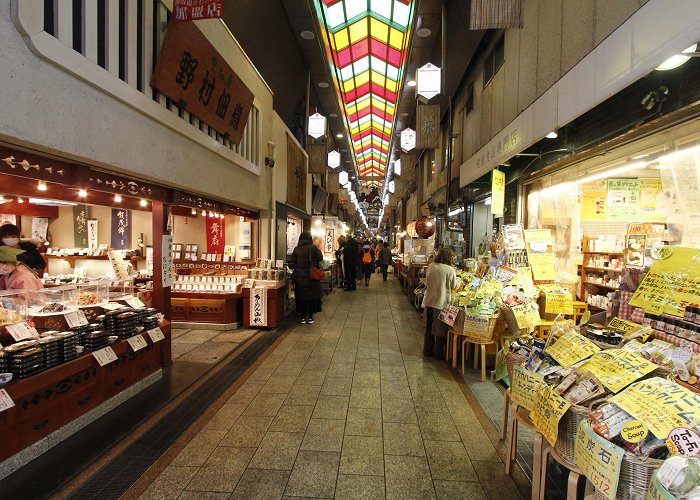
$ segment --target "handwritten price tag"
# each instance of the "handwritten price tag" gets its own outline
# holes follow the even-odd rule
[[[127,299],[126,298],[126,303],[131,307],[137,309],[145,307],[145,305],[139,298],[135,297],[131,297]]]
[[[157,328],[152,329],[147,332],[153,342],[155,343],[164,339],[165,337],[162,331],[159,327],[155,327]]]
[[[672,430],[669,434],[667,441],[667,445],[672,454],[687,457],[700,456],[700,435],[691,429],[679,427]]]
[[[83,311],[80,310],[64,314],[64,317],[69,327],[70,328],[87,325],[88,321]]]
[[[108,364],[117,360],[118,358],[114,350],[110,347],[106,347],[92,353],[94,357],[97,361],[100,366],[104,366]]]
[[[127,340],[134,352],[147,347],[148,344],[142,335],[138,335],[127,339]]]
[[[584,421],[579,425],[575,445],[575,462],[600,493],[610,500],[615,500],[624,450],[598,436],[590,427],[589,423]]]
[[[0,388],[0,412],[6,411],[10,408],[15,406],[14,402],[6,390]]]
[[[23,322],[12,325],[7,325],[6,329],[15,341],[19,341],[36,338],[38,337],[38,333],[35,328],[31,326],[26,322]]]

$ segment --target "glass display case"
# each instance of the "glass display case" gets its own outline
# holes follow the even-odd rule
[[[105,303],[109,300],[110,286],[110,280],[94,280],[89,282],[79,283],[75,285],[77,289],[77,305],[80,307],[89,307]]]
[[[133,280],[110,280],[108,287],[108,301],[115,301],[124,300],[133,296],[134,294]]]
[[[210,293],[233,293],[240,292],[245,276],[237,275],[214,276],[194,275],[176,275],[172,291],[186,291]]]
[[[21,322],[25,320],[27,316],[27,305],[26,296],[24,291],[10,290],[5,291],[0,291],[0,326],[5,326]]]
[[[25,292],[28,309],[29,316],[43,316],[57,314],[63,314],[67,312],[77,310],[77,303],[78,291],[75,285],[66,286],[62,286],[46,288],[39,290],[30,290]]]

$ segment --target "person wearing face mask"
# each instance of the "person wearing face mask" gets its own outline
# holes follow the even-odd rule
[[[42,276],[46,267],[46,262],[38,250],[36,245],[28,241],[20,241],[20,232],[18,227],[12,224],[5,224],[0,227],[0,239],[2,245],[22,250],[24,253],[20,255],[19,259],[23,263],[37,274],[37,276]]]
[[[0,246],[0,290],[38,290],[43,288],[42,282],[25,264],[21,262],[19,257],[25,251],[8,246]]]

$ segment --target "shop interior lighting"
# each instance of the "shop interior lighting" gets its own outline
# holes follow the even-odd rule
[[[118,194],[114,196],[114,201],[117,203],[121,203],[122,201],[122,197]]]
[[[148,204],[147,200],[143,199],[142,198],[139,202],[139,205],[142,207],[146,207]]]
[[[39,181],[37,187],[38,190],[41,191],[47,191],[47,186],[45,182],[41,181]]]
[[[206,216],[207,214],[206,210],[203,209],[201,212],[202,217],[203,216]]]
[[[457,215],[460,213],[464,212],[464,208],[462,207],[460,207],[458,208],[448,212],[448,216],[452,217],[453,216]]]
[[[411,87],[415,87],[416,85],[416,81],[414,80],[411,80],[407,81],[407,86]],[[408,113],[405,114],[408,115]],[[403,116],[403,113],[402,114]]]
[[[491,205],[491,197],[489,197],[484,200],[484,204],[488,206]]]
[[[78,193],[78,195],[80,198],[84,198],[87,197],[87,190],[83,189],[80,189]]]
[[[555,130],[552,131],[546,135],[546,138],[551,139],[556,139],[558,136],[558,132]]]
[[[60,200],[55,200],[40,198],[29,198],[28,202],[33,205],[48,206],[76,206],[77,204],[73,202],[69,202]],[[22,203],[24,201],[19,201],[18,197],[18,202]]]
[[[17,197],[17,203],[24,203],[24,201],[22,197]]]
[[[360,176],[364,178],[363,185],[379,187],[386,174],[391,139],[407,60],[408,44],[416,0],[383,0],[379,1],[337,0],[323,0],[316,2],[319,21],[325,28],[325,42],[331,55],[330,68],[340,93],[339,97],[345,117],[345,124]]]
[[[669,58],[656,68],[656,70],[663,71],[671,70],[676,68],[682,65],[686,62],[692,57],[696,54],[697,44],[693,44],[693,45],[682,51],[683,53],[674,55]]]
[[[191,215],[195,215],[196,217],[197,213],[196,209],[192,209],[191,211]]]

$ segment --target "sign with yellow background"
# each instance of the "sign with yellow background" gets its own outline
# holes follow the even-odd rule
[[[556,280],[555,262],[555,255],[553,249],[552,233],[550,229],[528,229],[524,231],[527,249],[528,261],[531,267],[534,281],[552,281]]]
[[[517,365],[513,367],[513,378],[511,381],[511,398],[513,402],[525,408],[530,411],[534,408],[537,390],[544,382],[544,376],[526,369],[521,365]]]
[[[622,349],[608,349],[600,352],[592,356],[586,363],[582,365],[582,368],[590,371],[600,380],[603,385],[615,394],[633,382],[656,369],[657,365],[630,351]]]
[[[527,303],[511,307],[511,309],[516,320],[518,327],[522,329],[535,327],[541,324],[541,320],[538,307],[533,303]]]
[[[556,360],[562,367],[569,367],[599,352],[601,349],[588,339],[577,333],[569,332],[564,335],[552,345],[547,348],[546,352]]]
[[[601,180],[581,185],[581,220],[586,221],[594,221],[607,220],[607,180]]]
[[[547,385],[542,385],[537,389],[535,398],[534,407],[530,413],[530,417],[534,425],[542,434],[553,447],[556,442],[558,434],[558,425],[561,418],[571,405],[559,395],[555,393],[552,387]]]
[[[492,170],[492,190],[491,197],[492,201],[491,206],[491,212],[493,216],[502,217],[504,213],[505,185],[505,173],[498,170]]]
[[[622,459],[624,454],[623,449],[601,437],[592,430],[589,423],[585,420],[579,425],[576,437],[574,459],[576,464],[586,477],[604,497],[610,500],[615,500],[619,481]]]

